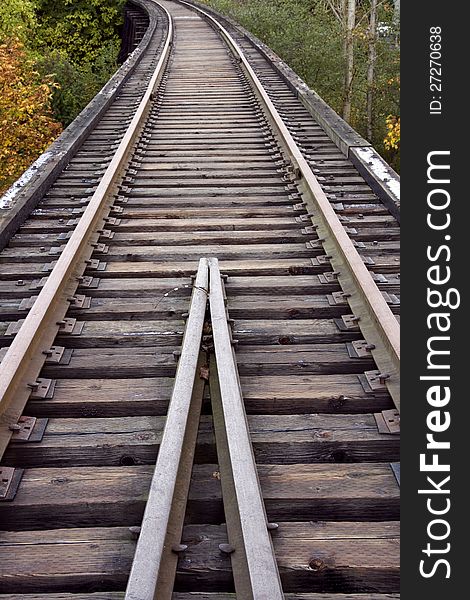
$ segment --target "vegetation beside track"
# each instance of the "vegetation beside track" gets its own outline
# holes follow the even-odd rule
[[[125,0],[1,0],[0,12],[0,194],[4,191],[96,94],[115,71],[119,44],[119,29]],[[334,8],[343,5],[341,0],[201,0],[232,17],[264,41],[275,51],[340,114],[344,112],[345,92],[345,34],[344,20]],[[364,136],[368,138],[389,163],[398,171],[400,158],[399,79],[399,49],[396,16],[393,0],[376,1],[378,25],[374,43],[376,50],[375,68],[372,87],[366,75],[370,61],[370,17],[373,0],[347,0],[355,5],[354,28],[352,32],[354,60],[348,121]],[[368,92],[373,95],[372,110],[367,110]]]
[[[105,84],[117,68],[117,58],[120,46],[119,27],[122,22],[124,0],[1,0],[0,10],[0,193],[6,190],[28,165],[38,157],[65,126],[69,124]]]
[[[235,20],[258,37],[280,56],[287,64],[339,114],[343,114],[345,87],[344,23],[339,19],[341,0],[200,0]],[[375,147],[395,169],[399,170],[399,154],[400,135],[399,102],[400,82],[399,71],[400,51],[399,47],[397,14],[392,0],[377,3],[377,29],[374,43],[376,50],[375,70],[372,87],[373,98],[371,120],[372,135],[368,135],[367,111],[367,100],[368,84],[367,77],[370,43],[370,0],[357,0],[355,10],[355,23],[353,31],[354,70],[351,86],[351,106],[349,122],[359,133],[370,140]]]

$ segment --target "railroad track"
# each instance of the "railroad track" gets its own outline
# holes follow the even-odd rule
[[[147,1],[141,7],[152,12],[155,24],[139,64],[67,166],[0,253],[1,338],[0,465],[0,598],[13,600],[37,598],[91,600],[137,599],[260,600],[387,600],[398,597],[399,579],[399,411],[397,314],[399,310],[398,221],[307,110],[259,48],[232,25],[184,1]]]

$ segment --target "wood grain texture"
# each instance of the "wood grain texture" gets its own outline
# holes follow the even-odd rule
[[[146,501],[153,467],[149,466],[118,467],[32,468],[25,471],[14,503],[0,504],[0,525],[2,529],[20,530],[101,525],[112,526],[133,525],[141,520]],[[382,463],[367,464],[296,464],[290,465],[262,464],[257,467],[268,517],[273,521],[328,520],[378,520],[397,519],[399,512],[399,489],[390,466]],[[224,520],[218,464],[200,464],[194,465],[186,521],[194,523],[203,522],[217,524]]]
[[[398,525],[392,522],[376,523],[325,523],[281,523],[272,536],[285,592],[294,592],[306,584],[312,591],[333,592],[340,583],[343,592],[380,592],[393,593],[398,591]],[[98,584],[103,591],[118,591],[123,589],[136,543],[128,528],[84,528],[35,532],[5,532],[0,535],[0,581],[4,592],[19,593],[45,591],[65,591],[90,592]],[[179,560],[176,591],[213,591],[221,586],[231,586],[230,558],[220,553],[217,545],[226,541],[225,527],[213,525],[189,525],[184,528],[183,542],[188,544],[188,549]],[[196,584],[199,590],[187,589]]]
[[[300,374],[304,375],[315,374],[359,374],[374,368],[375,364],[371,356],[363,358],[350,358],[346,344],[282,344],[278,345],[254,346],[241,346],[236,356],[240,375],[275,375],[281,372],[286,376]],[[110,378],[125,377],[130,378],[174,376],[177,364],[174,353],[179,351],[179,346],[165,346],[101,348],[75,348],[68,364],[47,365],[43,371],[44,376],[54,379],[104,377]],[[289,338],[280,337],[282,342],[288,342]]]
[[[307,587],[312,591],[333,592],[341,585],[341,591],[382,592],[397,592],[399,584],[398,569],[399,559],[398,528],[396,523],[316,523],[279,523],[279,529],[273,533],[273,541],[285,592],[301,591]],[[225,537],[223,528],[208,525],[202,529],[198,526],[187,526],[183,538],[189,546],[186,556],[179,561],[179,589],[195,584],[190,575],[194,571],[204,573],[209,568],[214,574],[218,585],[229,585],[230,577],[226,557],[217,552],[218,545]],[[207,578],[198,580],[201,587],[210,587]],[[211,557],[208,563],[207,554]]]
[[[379,433],[373,415],[325,415],[306,414],[302,415],[249,415],[248,422],[257,463],[348,462],[385,460],[391,462],[399,459],[399,439],[394,436]],[[138,464],[151,464],[156,458],[166,418],[159,416],[140,417],[64,419],[50,418],[42,441],[25,444],[11,443],[5,454],[4,464],[24,467],[43,466],[68,466]],[[216,462],[211,416],[201,416],[196,457],[197,462]]]
[[[247,413],[268,414],[299,414],[315,412],[352,414],[381,411],[393,407],[389,394],[366,392],[360,383],[357,375],[344,374],[318,375],[297,374],[280,376],[242,376],[241,379]],[[173,381],[169,376],[118,379],[61,379],[57,379],[54,397],[49,399],[29,401],[27,411],[31,416],[56,417],[109,417],[126,416],[131,413],[137,416],[165,415]],[[144,375],[145,369],[160,369],[158,361],[153,361],[149,368],[145,363],[148,358],[143,349],[140,355],[134,347],[134,352],[142,364],[142,372],[138,375]],[[86,368],[96,374],[93,362],[88,361]],[[57,369],[51,368],[46,372],[59,376]],[[164,362],[169,368],[176,369],[176,363]],[[99,367],[99,378],[103,373],[103,369]],[[102,350],[104,360],[107,350]],[[78,359],[80,350],[75,350]],[[263,365],[263,370],[267,369],[269,365]],[[123,371],[127,365],[122,364]]]

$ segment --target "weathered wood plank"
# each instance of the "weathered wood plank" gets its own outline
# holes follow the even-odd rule
[[[180,320],[122,321],[85,321],[83,329],[80,335],[74,336],[60,333],[57,338],[57,344],[71,348],[96,348],[114,346],[157,346],[180,345],[184,331],[184,321]]]
[[[242,230],[291,229],[299,229],[299,225],[292,214],[292,217],[276,218],[217,218],[195,219],[129,219],[121,221],[118,229],[129,231],[183,231]],[[35,219],[29,221],[22,226],[19,233],[34,232],[57,232],[68,231],[65,220],[62,224],[57,221],[53,222],[46,220]],[[209,194],[210,190],[205,190],[204,195]],[[262,189],[265,195],[266,190]]]
[[[360,373],[376,368],[372,358],[351,358],[345,344],[314,344],[310,345],[242,346],[236,354],[240,375],[271,375],[320,374]],[[45,366],[42,372],[44,377],[64,379],[68,378],[129,378],[173,376],[177,365],[174,353],[179,351],[177,346],[157,346],[153,347],[85,348],[75,348],[68,364],[50,364]]]
[[[257,295],[261,294],[284,295],[314,294],[321,293],[328,293],[339,289],[339,285],[335,282],[334,284],[322,284],[317,274],[305,274],[293,272],[287,275],[283,275],[266,276],[262,274],[254,276],[245,276],[242,274],[235,274],[229,277],[226,283],[226,292],[228,297],[244,295]],[[327,271],[333,269],[325,268]]]
[[[79,379],[86,378],[106,379],[111,378],[128,378],[173,377],[176,371],[177,359],[173,353],[180,351],[178,345],[166,346],[101,348],[92,347],[74,348],[69,364],[49,364],[44,367],[42,373],[45,377],[57,379],[75,378]],[[153,383],[158,387],[158,379]]]
[[[316,412],[325,413],[369,413],[388,409],[394,406],[388,393],[378,393],[366,392],[360,383],[357,375],[338,374],[336,375],[254,376],[242,376],[241,379],[247,413],[264,414],[299,414]],[[58,379],[53,397],[49,399],[29,401],[26,410],[28,415],[47,417],[55,416],[66,417],[113,417],[130,415],[165,415],[172,387],[172,379],[166,377],[127,379],[102,379],[102,372],[100,377],[95,379]]]
[[[242,344],[279,344],[283,345],[296,344],[307,344],[344,342],[358,339],[358,333],[339,330],[335,322],[330,319],[317,319],[281,320],[271,319],[269,320],[236,320],[233,329],[233,336]],[[349,307],[343,307],[347,311]]]
[[[311,415],[249,415],[248,420],[252,442],[257,462],[262,463],[333,462],[347,462],[385,460],[390,461],[399,460],[399,437],[377,433],[377,426],[373,415]]]
[[[331,306],[326,295],[316,295],[277,297],[267,296],[236,296],[228,298],[227,304],[231,318],[260,319],[269,314],[270,318],[281,319],[318,318],[339,317],[343,312],[345,307]],[[92,298],[90,307],[86,309],[75,309],[71,307],[70,314],[82,320],[96,320],[110,318],[118,319],[176,318],[188,310],[188,300],[180,297],[174,297],[170,294],[160,299],[117,298]],[[0,315],[17,313],[20,300],[4,300],[0,309]]]
[[[373,415],[305,415],[249,415],[248,420],[256,460],[260,463],[273,463],[280,462],[285,464],[319,462],[396,461],[399,457],[399,437],[379,433]],[[4,464],[24,467],[151,464],[155,461],[162,435],[165,418],[160,416],[143,417],[62,419],[50,418],[42,442],[11,443],[4,455]],[[211,416],[202,415],[196,457],[197,462],[216,462]]]
[[[71,308],[70,314],[82,320],[104,320],[111,317],[114,320],[169,319],[181,318],[181,315],[188,312],[189,304],[188,299],[169,295],[153,299],[121,298],[92,298],[90,302],[90,307],[86,309],[75,309]]]
[[[305,594],[299,593],[289,594],[285,595],[286,600],[399,600],[400,594],[385,594],[375,593],[355,594],[317,593]],[[235,600],[235,595],[229,594],[209,593],[189,592],[187,593],[175,593],[172,600]]]
[[[319,264],[313,264],[311,259],[305,258],[287,258],[283,259],[267,258],[259,259],[242,258],[231,260],[224,259],[220,262],[224,273],[235,275],[292,275],[321,273],[328,269]],[[88,270],[86,273],[102,279],[112,277],[188,277],[196,272],[198,261],[194,259],[184,262],[155,262],[147,261],[109,262],[104,271]],[[44,263],[0,263],[0,274],[5,278],[10,280],[24,278],[40,278],[46,276],[47,272],[43,270],[43,265],[50,262],[51,257],[45,257]]]
[[[192,260],[196,260],[201,256],[216,256],[221,259],[232,260],[245,260],[269,256],[273,259],[287,259],[311,257],[322,255],[325,251],[319,247],[315,249],[307,248],[304,243],[292,244],[282,243],[272,244],[237,244],[203,245],[190,247],[174,245],[156,246],[158,245],[120,246],[114,243],[102,257],[106,262],[135,261]],[[4,262],[8,261],[12,262],[26,260],[45,264],[45,254],[33,246],[27,251],[23,248],[13,248],[2,254]]]
[[[220,207],[215,203],[202,202],[199,208],[183,203],[183,197],[177,203],[169,202],[165,205],[156,203],[152,199],[152,191],[155,191],[155,186],[146,188],[147,195],[129,199],[129,202],[124,205],[120,218],[125,221],[128,227],[132,227],[132,220],[159,220],[163,219],[174,220],[178,219],[205,218],[213,219],[218,218],[228,219],[235,218],[284,218],[304,212],[304,209],[294,208],[286,193],[282,195],[274,196],[278,202],[267,204],[265,195],[259,196],[260,190],[264,189],[264,194],[269,192],[264,188],[252,188],[252,196],[245,196],[259,199],[250,207],[240,201],[235,203],[232,201],[232,197],[220,196]],[[59,220],[62,225],[65,219],[75,218],[76,214],[72,212],[74,207],[71,203],[69,206],[46,206],[40,209],[40,213],[36,215],[41,218],[42,224],[47,220],[54,225]],[[160,202],[165,195],[157,191]],[[236,191],[233,196],[233,200],[239,199],[239,195]]]
[[[143,378],[136,379],[57,379],[53,398],[29,401],[26,408],[27,414],[34,416],[89,417],[117,417],[132,414],[136,416],[153,415],[165,415],[173,384],[173,378],[167,377]]]
[[[245,209],[253,207],[258,208],[263,206],[270,207],[292,207],[292,200],[287,196],[270,196],[257,193],[256,195],[243,195],[231,196],[227,195],[221,196],[209,196],[211,197],[197,196],[193,197],[189,196],[172,198],[171,203],[174,208],[179,208],[183,207],[194,208],[198,206],[223,207],[244,207]],[[156,207],[163,208],[168,207],[168,199],[164,198],[148,195],[132,198],[128,198],[127,207],[138,208]],[[47,198],[43,205],[49,210],[59,209],[63,207],[69,209],[76,206],[73,200],[73,195],[62,199],[58,197]]]
[[[373,227],[369,228],[361,227],[358,231],[357,235],[353,236],[355,241],[371,242],[376,241],[400,241],[400,229],[395,227],[387,227],[383,228],[377,227]]]
[[[265,523],[266,515],[252,447],[250,432],[244,406],[235,355],[231,346],[231,334],[224,301],[225,293],[217,258],[210,258],[209,262],[210,278],[209,300],[214,353],[209,362],[210,373],[209,384],[211,397],[212,417],[216,441],[226,525],[229,544],[236,546],[238,550],[230,557],[236,595],[256,598],[265,596],[277,600],[284,600],[280,576],[269,531]]]
[[[191,291],[191,284],[190,275],[182,277],[165,277],[150,279],[140,279],[134,280],[131,278],[124,279],[120,278],[105,280],[98,279],[98,289],[79,286],[78,292],[89,296],[92,295],[98,297],[101,295],[107,296],[132,297],[136,296],[143,297],[154,297],[158,300],[163,297],[165,293],[171,293],[172,296],[189,296]],[[39,282],[39,278],[30,278],[25,277],[18,280],[0,281],[0,298],[23,298],[38,294],[38,287],[35,285]]]
[[[305,344],[265,346],[248,346],[242,345],[236,354],[240,375],[277,375],[281,373],[285,375],[298,374],[319,374],[360,373],[375,368],[375,364],[371,357],[359,358],[351,358],[348,352],[346,344],[328,344]]]
[[[323,294],[340,290],[338,283],[321,283],[317,274],[301,275],[284,275],[237,276],[232,274],[226,284],[226,288],[228,297],[267,295],[278,296],[296,296],[304,294]],[[169,293],[172,297],[181,296],[189,296],[191,284],[190,276],[193,272],[179,277],[133,278],[129,276],[124,278],[100,278],[97,289],[79,288],[81,292],[93,297],[130,297],[163,299],[164,293]],[[22,284],[18,286],[16,281],[0,281],[0,293],[2,298],[19,298],[28,297],[38,292],[29,288],[32,278],[21,277]]]
[[[180,319],[166,320],[132,320],[85,321],[80,335],[59,334],[57,338],[58,345],[74,348],[100,348],[116,346],[127,347],[180,345],[184,329],[184,321]],[[236,320],[233,329],[233,336],[242,344],[278,344],[282,345],[303,344],[334,343],[351,341],[362,338],[358,332],[340,331],[332,319],[258,320]],[[0,328],[0,342],[12,340],[11,336],[5,336]],[[6,331],[7,323],[0,324]]]
[[[295,593],[285,595],[286,600],[399,600],[399,594],[390,594],[370,593],[360,594],[313,593],[309,594]],[[224,593],[187,592],[185,593],[175,593],[172,600],[236,600],[236,594]],[[93,600],[93,598],[87,597],[80,597],[75,600]],[[115,597],[110,595],[110,600]],[[11,600],[16,600],[16,598],[11,598]],[[102,600],[100,597],[96,600]],[[34,597],[32,600],[36,600]]]
[[[47,594],[47,600],[124,600],[124,592],[108,592],[102,593],[98,592],[98,593],[71,594],[67,593]],[[0,594],[0,600],[45,600],[44,595],[42,594]]]
[[[23,444],[10,444],[4,456],[4,464],[19,463],[26,466],[65,466],[154,464],[156,459],[163,432],[165,417],[160,416],[144,417],[63,419],[54,418],[49,420],[42,442]],[[216,461],[211,422],[207,420],[200,430],[197,460]]]
[[[284,275],[311,274],[323,272],[326,268],[321,265],[313,264],[311,260],[306,258],[284,259],[267,258],[255,260],[246,259],[222,260],[220,264],[223,272],[232,275]],[[98,274],[102,278],[121,276],[127,277],[158,276],[171,277],[192,275],[197,267],[197,260],[191,259],[186,262],[178,262],[156,263],[143,261],[139,262],[109,262],[106,269]],[[6,272],[12,265],[2,265]]]
[[[92,526],[99,522],[102,526],[118,526],[131,525],[141,520],[154,467],[150,466],[106,467],[39,468],[26,469],[14,501],[0,504],[0,524],[2,529],[13,530],[46,529]],[[390,466],[382,463],[365,464],[330,464],[258,465],[258,471],[268,518],[274,521],[327,520],[387,520],[399,518],[399,488]],[[217,464],[202,465],[194,465],[186,518],[187,523],[219,523],[225,520]]]
[[[399,566],[398,524],[393,522],[375,523],[326,522],[306,523],[280,523],[278,530],[272,534],[285,592],[310,591],[334,592],[340,583],[343,592],[353,592],[398,593]],[[93,591],[97,589],[114,591],[124,589],[136,543],[128,528],[82,528],[34,532],[3,532],[0,536],[0,582],[4,592],[18,593],[46,591]],[[178,568],[177,591],[189,591],[197,585],[198,591],[230,588],[231,582],[230,558],[219,551],[218,545],[226,541],[225,527],[212,525],[189,525],[184,528],[183,541],[188,544],[188,549],[181,557]]]
[[[202,244],[216,244],[229,243],[233,244],[256,243],[274,243],[281,239],[286,240],[286,242],[307,241],[315,236],[305,236],[299,230],[291,229],[271,231],[267,230],[255,231],[202,231],[192,232],[190,237],[186,232],[159,232],[158,237],[151,232],[122,233],[117,230],[113,239],[115,243],[124,246],[140,245],[140,244],[161,246],[166,245],[192,246]],[[18,233],[9,244],[11,248],[53,245],[58,245],[57,234],[24,234]],[[202,199],[196,199],[197,205],[201,203]],[[211,205],[215,199],[210,199]]]
[[[160,219],[215,218],[219,217],[228,218],[254,218],[259,217],[266,218],[285,217],[291,215],[301,213],[293,209],[292,205],[285,205],[241,207],[227,205],[219,207],[211,205],[207,205],[201,204],[200,208],[192,207],[168,207],[164,208],[154,207],[150,205],[145,207],[135,207],[128,203],[123,208],[122,219]],[[171,182],[175,185],[179,186],[186,184],[186,180],[180,180],[180,178],[176,178]],[[242,180],[237,178],[234,183]],[[150,189],[156,186],[150,186]]]
[[[267,294],[278,296],[289,294],[293,295],[308,294],[323,294],[339,290],[338,284],[322,284],[317,275],[313,274],[306,276],[295,275],[281,276],[266,276],[262,275],[247,277],[231,275],[226,284],[227,297]],[[98,288],[87,293],[95,297],[117,295],[121,297],[131,296],[152,297],[157,293],[171,292],[171,296],[188,294],[188,288],[184,287],[190,283],[189,275],[180,279],[174,278],[155,278],[151,279],[135,278],[109,278],[101,279]],[[11,293],[18,292],[18,287],[10,283]],[[177,287],[177,292],[170,291]]]
[[[0,586],[4,592],[70,591],[119,590],[124,588],[134,552],[136,542],[133,535],[128,528],[94,528],[92,529],[79,529],[44,531],[39,534],[36,532],[0,533]]]
[[[314,295],[278,297],[266,296],[235,296],[228,298],[227,305],[231,317],[237,319],[261,319],[268,314],[271,318],[281,319],[318,318],[338,317],[344,313],[344,307],[333,306],[329,303],[327,295]],[[74,315],[84,320],[95,320],[112,316],[123,319],[138,318],[158,318],[162,315],[167,318],[175,318],[188,310],[188,300],[170,295],[156,300],[132,298],[92,298],[90,307],[86,309],[71,309]],[[14,300],[5,301],[5,312],[15,305]]]
[[[393,406],[390,396],[386,393],[373,393],[365,391],[356,375],[341,375],[327,376],[305,375],[301,376],[264,376],[241,377],[242,388],[247,412],[263,414],[267,413],[284,414],[317,412],[322,413],[341,413],[376,412]]]
[[[273,542],[285,591],[336,591],[340,585],[342,591],[381,592],[399,592],[399,544],[397,523],[318,523],[280,523],[278,529],[273,534]],[[218,550],[218,544],[226,540],[223,529],[208,525],[203,527],[190,525],[184,530],[183,541],[189,542],[189,549],[179,562],[177,589],[193,590],[195,585],[209,589],[210,582],[199,577],[195,582],[194,573],[203,573],[209,568],[217,577],[219,587],[230,583],[230,573],[226,559]]]

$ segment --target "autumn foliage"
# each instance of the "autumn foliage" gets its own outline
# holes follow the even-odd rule
[[[386,120],[387,132],[384,142],[385,146],[387,150],[398,150],[400,146],[400,118],[393,115],[389,115]]]
[[[120,46],[119,27],[122,22],[124,0],[0,0],[0,194],[5,191],[46,148],[51,141],[71,122],[108,80],[117,68],[117,58]]]
[[[50,111],[51,96],[55,84],[50,76],[41,77],[34,67],[34,61],[27,57],[23,44],[16,37],[0,45],[0,193],[6,189],[46,148],[62,130],[61,124],[55,121]]]

